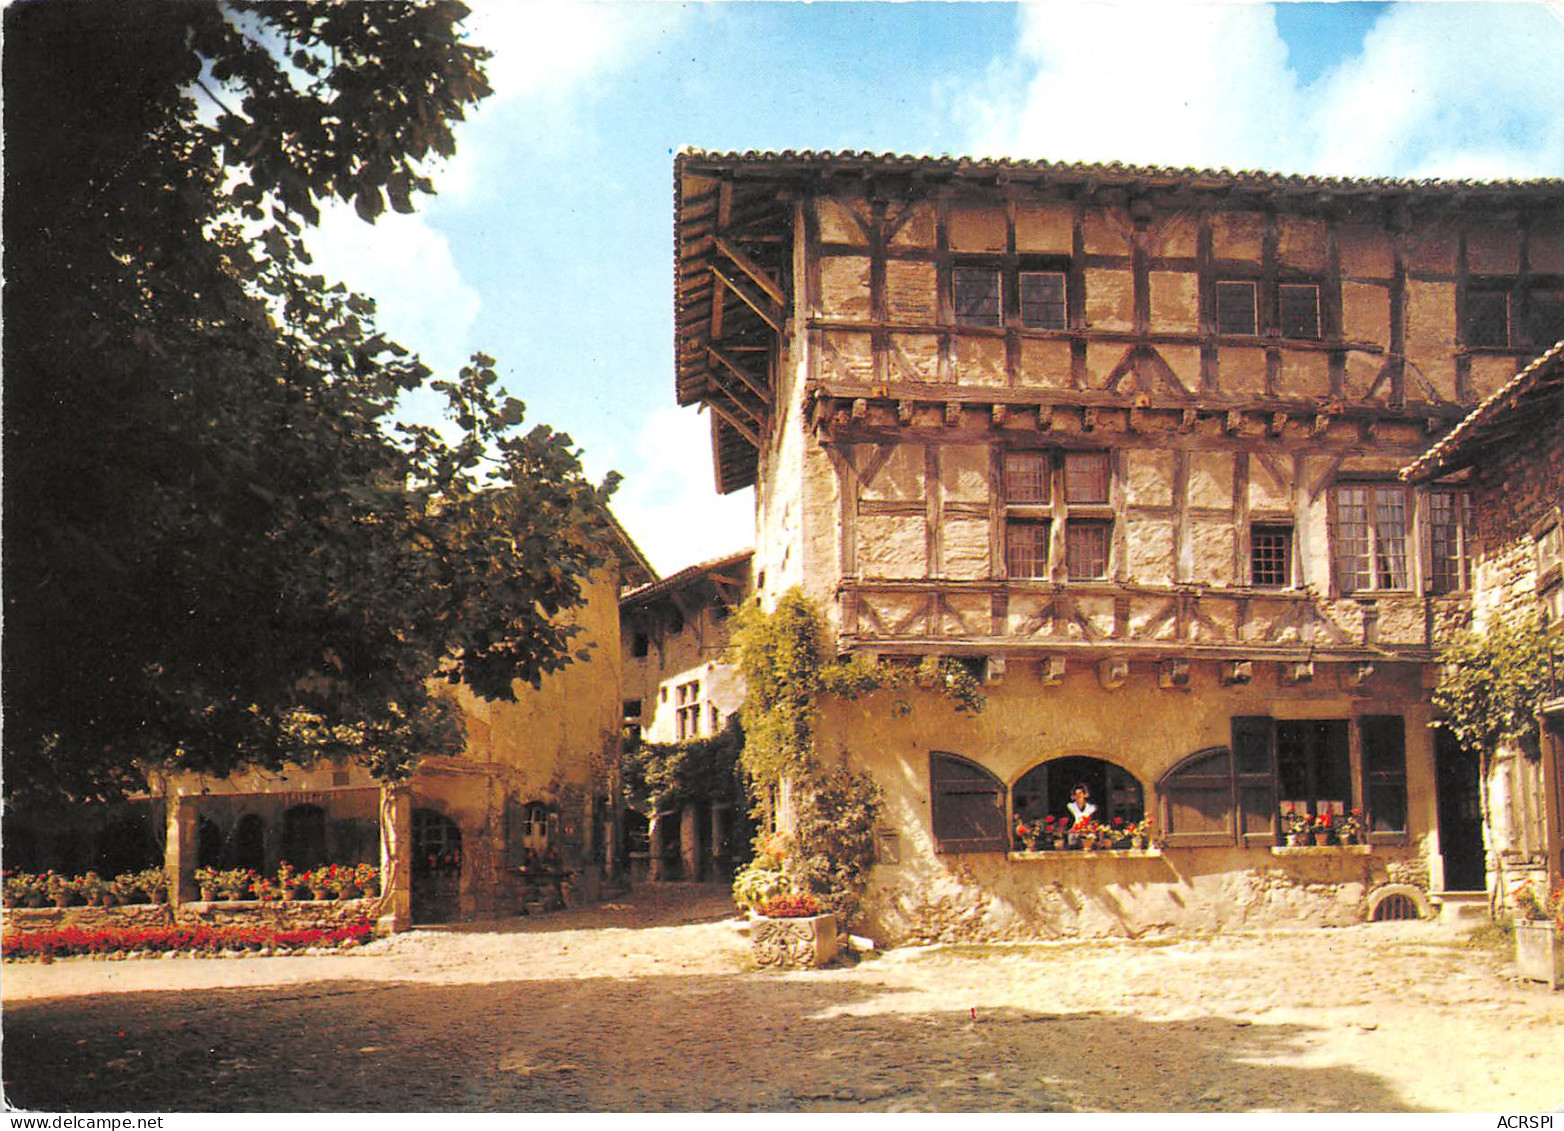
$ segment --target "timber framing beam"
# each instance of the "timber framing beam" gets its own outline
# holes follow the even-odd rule
[[[740,282],[737,276],[726,272],[716,264],[712,264],[710,269],[715,279],[732,292],[743,302],[774,331],[780,334],[783,327],[783,318],[781,309],[770,302],[766,297],[752,293],[748,285]],[[714,304],[718,301],[714,296]]]
[[[787,300],[780,286],[765,271],[762,267],[740,249],[722,236],[715,236],[714,241],[718,250],[756,284],[778,308],[785,308]]]
[[[718,398],[707,398],[705,402],[711,410],[754,446],[758,450],[761,445],[760,437],[752,427],[739,418],[738,414],[725,406]]]
[[[769,390],[758,380],[741,366],[735,358],[725,351],[709,345],[707,349],[708,355],[736,377],[769,409],[773,403],[773,398]]]

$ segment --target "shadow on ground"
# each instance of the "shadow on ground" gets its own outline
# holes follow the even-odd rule
[[[48,1111],[1076,1111],[1411,1111],[1393,1088],[1360,1070],[1287,1065],[1307,1051],[1313,1030],[1305,1026],[1261,1026],[1213,1018],[1157,1023],[1118,1016],[968,1011],[904,1012],[877,988],[816,976],[737,973],[729,976],[585,979],[457,985],[332,981],[259,989],[145,993],[21,1003],[6,1008],[3,1019],[5,1099],[17,1108]]]

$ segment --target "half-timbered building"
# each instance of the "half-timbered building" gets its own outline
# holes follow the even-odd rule
[[[1435,640],[1469,613],[1471,500],[1460,482],[1410,487],[1397,472],[1564,332],[1564,183],[1419,182],[841,153],[683,153],[676,158],[676,399],[710,410],[717,490],[757,489],[755,585],[762,602],[798,585],[822,606],[839,650],[891,660],[933,654],[964,659],[986,679],[987,710],[968,717],[929,697],[904,718],[873,699],[825,707],[821,744],[875,775],[888,801],[868,905],[872,926],[888,939],[1118,932],[1278,921],[1348,922],[1371,914],[1429,912],[1446,891],[1471,886],[1470,863],[1443,851],[1429,700]],[[1156,821],[1161,848],[1110,854],[1017,851],[1014,821],[1059,814],[1082,783],[1105,818]],[[1288,848],[1278,819],[1287,806],[1309,815],[1365,813],[1366,844]]]

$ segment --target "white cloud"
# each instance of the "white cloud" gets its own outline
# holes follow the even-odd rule
[[[1319,97],[1311,109],[1318,138],[1317,164],[1324,170],[1356,175],[1392,172],[1404,176],[1486,178],[1564,175],[1564,19],[1540,5],[1494,4],[1405,4],[1390,9],[1365,37],[1363,54],[1322,79]]]
[[[389,337],[417,353],[438,373],[450,373],[466,362],[470,349],[470,332],[482,305],[479,293],[462,279],[445,236],[431,227],[424,213],[405,215],[386,211],[372,226],[359,219],[350,206],[338,204],[323,209],[320,225],[305,235],[317,272],[377,301],[377,324]]]
[[[648,14],[636,12],[642,5],[551,0],[467,0],[472,15],[463,24],[471,41],[494,52],[486,67],[496,101],[537,94],[556,93],[579,85],[599,72],[619,64],[639,39],[637,32],[648,20]]]
[[[1297,82],[1269,5],[1094,3],[1037,3],[1024,8],[1014,51],[996,62],[982,91],[955,101],[977,152],[1016,157],[1218,167],[1365,176],[1524,177],[1564,174],[1564,20],[1541,4],[1397,4],[1380,17],[1356,52],[1307,87]]]
[[[748,547],[754,543],[754,502],[752,489],[720,497],[714,492],[709,417],[694,410],[668,407],[649,414],[635,440],[635,468],[619,489],[611,506],[634,540],[662,574]]]
[[[986,89],[965,105],[978,153],[1059,160],[1118,161],[1148,164],[1248,167],[1274,166],[1287,160],[1286,132],[1276,125],[1296,119],[1296,83],[1269,7],[1232,5],[1040,3],[1023,7],[1015,54],[992,69]]]

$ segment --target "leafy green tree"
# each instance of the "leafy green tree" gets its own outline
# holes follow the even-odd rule
[[[442,678],[498,699],[579,657],[559,614],[582,601],[584,577],[606,563],[603,505],[614,483],[589,484],[570,438],[541,426],[522,431],[523,405],[502,393],[486,356],[444,381],[375,328],[372,303],[312,273],[302,236],[329,198],[349,202],[367,222],[432,190],[426,163],[454,152],[453,123],[487,94],[483,50],[463,41],[461,3],[220,3],[215,0],[52,0],[11,5],[4,12],[5,215],[4,364],[4,783],[6,795],[110,796],[141,784],[149,766],[208,772],[342,753],[365,753],[380,776],[404,776],[421,753],[454,751],[461,738],[450,704],[429,685]],[[393,422],[398,396],[426,384],[445,393],[455,436]]]

